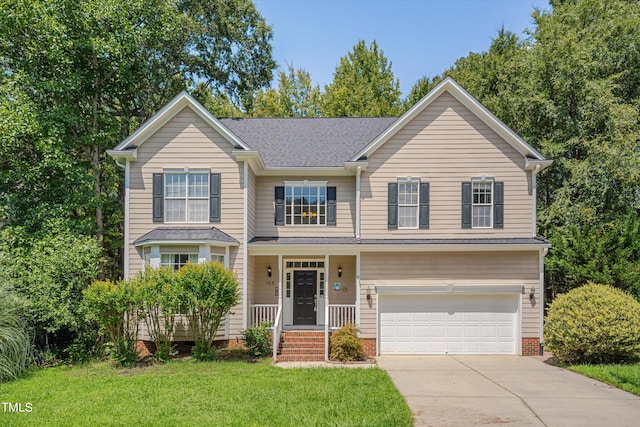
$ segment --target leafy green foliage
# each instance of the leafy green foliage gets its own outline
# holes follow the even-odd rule
[[[331,334],[330,341],[330,355],[331,359],[345,362],[365,359],[364,358],[364,345],[362,339],[358,337],[358,330],[356,326],[352,324],[347,324]]]
[[[23,319],[21,311],[21,301],[12,291],[5,286],[0,285],[0,382],[12,380],[22,375],[26,370],[32,361],[32,336],[30,335],[26,321]]]
[[[213,262],[202,264],[186,264],[175,273],[173,281],[181,309],[187,319],[188,328],[195,344],[195,350],[194,357],[206,360],[211,357],[215,357],[215,353],[209,354],[209,352],[214,351],[213,344],[219,326],[228,312],[239,302],[240,298],[237,280],[232,272],[224,268],[221,264]]]
[[[272,335],[271,322],[262,322],[259,324],[251,327],[244,331],[243,334],[245,341],[245,345],[250,355],[257,357],[263,357],[271,354],[271,337]]]
[[[134,366],[138,359],[137,344],[139,317],[139,311],[136,299],[136,289],[130,282],[122,281],[108,281],[96,281],[85,290],[83,304],[87,310],[89,318],[98,322],[108,336],[109,340],[107,351],[111,357],[123,366],[129,367]]]
[[[627,293],[609,286],[590,283],[558,296],[550,305],[545,324],[545,346],[563,363],[571,364],[582,363],[613,363],[634,361],[640,357],[640,303]]]
[[[320,117],[321,95],[319,86],[313,86],[310,74],[303,69],[295,69],[290,65],[287,72],[281,71],[278,72],[278,90],[270,89],[258,91],[253,106],[252,116],[257,117]]]
[[[323,117],[363,117],[394,116],[399,113],[401,104],[400,99],[399,80],[395,78],[391,69],[391,64],[387,59],[375,40],[367,47],[364,40],[360,40],[348,54],[340,59],[340,63],[335,70],[332,83],[326,86],[321,111]]]
[[[173,285],[174,279],[174,271],[170,266],[156,269],[144,269],[136,278],[129,281],[128,286],[132,286],[136,293],[135,300],[139,310],[139,315],[143,320],[148,334],[156,346],[155,358],[159,361],[165,361],[175,354],[171,343],[176,323],[176,315],[179,311],[180,305],[177,293]]]

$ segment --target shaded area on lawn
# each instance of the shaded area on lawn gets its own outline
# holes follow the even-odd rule
[[[97,363],[73,367],[63,366],[33,371],[26,377],[10,383],[0,384],[0,395],[3,401],[29,403],[34,407],[31,413],[16,413],[0,412],[0,425],[26,426],[31,425],[49,426],[76,425],[132,425],[193,426],[212,425],[239,426],[311,426],[318,425],[363,426],[410,426],[412,422],[410,410],[386,373],[379,369],[346,369],[318,368],[285,370],[271,366],[267,360],[252,364],[244,362],[221,362],[199,363],[188,359],[142,368],[119,370],[106,363]]]

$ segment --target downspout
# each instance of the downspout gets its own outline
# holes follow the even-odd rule
[[[544,258],[548,253],[548,248],[545,248],[540,251],[539,262],[539,282],[540,296],[539,300],[540,302],[539,307],[540,313],[539,317],[540,321],[539,345],[540,347],[539,351],[539,355],[543,355],[544,349],[544,307],[545,303],[544,274]]]
[[[532,172],[532,236],[535,238],[537,235],[537,175],[541,168],[540,164],[537,164],[535,168]]]
[[[361,166],[357,166],[356,183],[356,206],[355,211],[356,209],[355,233],[356,240],[360,240],[360,220],[361,216],[360,211],[360,205],[361,183]]]
[[[243,163],[243,328],[245,331],[248,327],[248,309],[249,311],[248,302],[248,265],[248,163],[245,159]]]
[[[123,274],[124,278],[129,278],[129,256],[130,252],[129,243],[130,228],[129,223],[130,191],[130,160],[126,158],[126,162],[124,165],[115,158],[115,162],[117,166],[124,169],[125,186],[124,205],[124,251]]]

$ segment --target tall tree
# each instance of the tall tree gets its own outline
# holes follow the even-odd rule
[[[400,113],[401,107],[399,79],[395,78],[391,69],[392,65],[387,59],[375,40],[367,47],[364,40],[360,40],[348,54],[340,59],[340,63],[335,70],[332,83],[326,86],[321,115],[329,117],[339,117],[394,116]]]
[[[255,117],[318,117],[320,114],[321,95],[319,86],[313,86],[310,73],[301,68],[295,69],[289,64],[287,72],[281,71],[278,72],[278,89],[273,89],[261,90],[257,93],[252,114]]]

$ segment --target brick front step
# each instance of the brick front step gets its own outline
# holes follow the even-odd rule
[[[318,331],[284,331],[281,336],[278,361],[324,361],[324,332]]]

